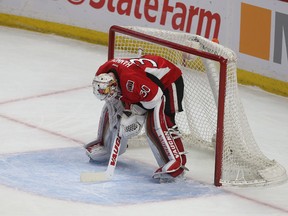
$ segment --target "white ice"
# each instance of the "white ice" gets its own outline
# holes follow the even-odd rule
[[[48,35],[16,29],[0,27],[0,155],[79,146],[94,139],[96,135],[97,125],[102,104],[93,95],[90,85],[97,67],[107,59],[107,47],[99,46],[52,35]],[[204,196],[159,202],[131,204],[115,206],[91,204],[50,198],[0,184],[0,216],[44,216],[59,215],[64,216],[113,215],[138,216],[155,215],[159,216],[190,215],[232,215],[236,216],[245,215],[288,215],[288,183],[276,186],[252,188],[221,188],[227,192],[216,196]],[[268,158],[275,159],[288,170],[288,98],[273,95],[253,87],[239,86],[240,93],[244,107],[256,140],[262,151]],[[189,155],[188,165],[190,169],[188,176],[196,181],[209,185],[213,185],[213,161],[210,155],[202,152],[192,151]],[[123,157],[133,158],[156,167],[154,159],[148,148],[130,148]],[[124,183],[118,187],[125,187]]]

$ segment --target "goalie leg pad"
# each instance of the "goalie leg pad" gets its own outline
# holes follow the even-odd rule
[[[103,141],[104,133],[108,132],[106,131],[108,130],[112,131],[115,126],[116,128],[119,121],[119,116],[121,116],[123,112],[124,108],[121,102],[120,101],[115,99],[116,100],[112,100],[106,101],[102,109],[100,119],[98,125],[97,139],[96,140],[104,142]],[[92,142],[85,145],[84,144],[84,148],[89,147],[86,145],[91,145]]]
[[[148,139],[148,142],[160,168],[155,172],[154,177],[158,174],[169,173],[173,178],[183,173],[186,161],[186,157],[184,154],[184,148],[180,137],[174,138],[170,133],[168,128],[167,123],[172,124],[169,119],[164,113],[165,98],[163,98],[161,104],[155,107],[154,110],[148,113],[146,127],[146,131]]]
[[[106,102],[104,106],[102,109],[102,111],[98,126],[98,128],[97,139],[89,143],[84,145],[85,151],[86,149],[86,154],[90,159],[91,160],[97,162],[101,162],[105,161],[109,159],[109,153],[107,149],[105,148],[104,144],[104,140],[107,140],[107,134],[109,134],[110,128],[110,124],[111,120],[109,120],[109,112],[108,105]]]
[[[174,116],[166,116],[166,120],[168,128],[169,128],[169,132],[172,137],[173,138],[176,145],[180,153],[182,160],[182,164],[183,168],[186,163],[186,154],[189,153],[184,150],[184,146],[182,142],[181,135],[181,134],[176,124],[175,123]]]
[[[98,162],[104,162],[109,160],[111,153],[113,145],[114,140],[117,135],[118,130],[116,129],[115,129],[111,131],[107,129],[104,133],[103,141],[96,140],[86,145],[86,153],[89,158],[93,161]],[[120,155],[126,152],[128,140],[126,138],[122,138],[120,144],[119,155]]]
[[[99,162],[103,162],[109,159],[109,153],[105,148],[103,144],[102,146],[102,142],[100,142],[96,140],[97,141],[90,142],[92,143],[87,144],[86,150],[86,154],[92,161]]]
[[[109,160],[113,145],[113,142],[120,126],[119,116],[122,115],[123,109],[123,105],[116,99],[113,103],[112,99],[111,101],[105,103],[104,108],[103,106],[102,112],[99,123],[97,139],[96,140],[83,146],[85,147],[87,156],[93,161],[98,162],[108,161]],[[121,139],[121,144],[119,152],[119,155],[123,154],[126,150],[128,141],[125,137]]]

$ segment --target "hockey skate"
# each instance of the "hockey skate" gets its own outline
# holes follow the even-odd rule
[[[169,183],[181,181],[185,180],[185,169],[187,169],[188,168],[183,168],[181,167],[175,171],[170,172],[164,171],[163,167],[166,167],[164,166],[161,167],[155,171],[152,177],[154,179],[159,180],[159,183]]]
[[[152,177],[154,179],[158,181],[160,182],[158,183],[171,183],[184,181],[186,179],[185,176],[185,171],[183,169],[179,169],[179,171],[180,175],[179,173],[176,177],[171,176],[174,174],[172,173],[158,172],[156,171]],[[177,169],[176,173],[178,171]]]

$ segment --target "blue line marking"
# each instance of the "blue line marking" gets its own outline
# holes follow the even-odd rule
[[[152,202],[217,195],[224,192],[220,189],[210,185],[204,185],[189,179],[185,181],[181,182],[161,184],[157,183],[150,177],[155,169],[140,162],[125,158],[125,156],[120,156],[113,180],[108,182],[94,183],[84,183],[80,182],[80,176],[81,172],[92,171],[105,171],[107,164],[96,164],[90,163],[82,148],[78,147],[74,148],[55,149],[42,151],[21,153],[4,155],[0,155],[0,183],[13,188],[47,197],[73,201],[103,205],[115,205],[132,204]]]

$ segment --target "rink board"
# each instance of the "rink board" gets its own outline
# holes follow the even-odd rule
[[[125,156],[119,158],[114,177],[112,181],[97,183],[86,183],[80,182],[80,176],[81,172],[100,171],[105,171],[107,165],[90,163],[82,148],[68,148],[31,152],[12,154],[0,155],[0,184],[8,186],[16,189],[46,197],[65,200],[103,205],[117,205],[167,201],[171,200],[195,198],[205,196],[213,196],[224,193],[222,190],[211,185],[204,185],[191,179],[187,179],[183,182],[160,184],[156,182],[151,177],[155,167],[150,167],[138,161],[125,158]]]

